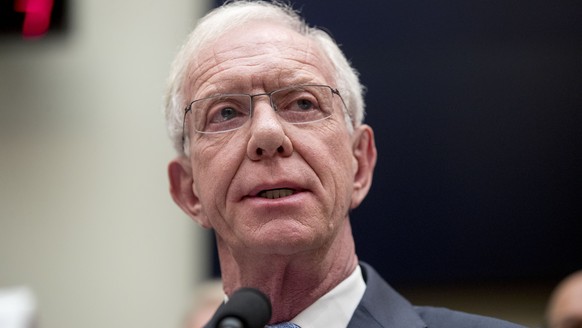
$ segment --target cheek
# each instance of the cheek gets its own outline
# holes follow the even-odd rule
[[[354,158],[351,145],[351,141],[347,132],[342,134],[337,133],[328,138],[324,142],[327,146],[329,150],[329,161],[333,167],[330,167],[337,179],[343,181],[351,180],[351,176],[353,172]]]
[[[335,133],[327,133],[304,144],[306,151],[305,159],[313,170],[318,176],[329,197],[334,197],[333,203],[344,203],[351,198],[351,191],[353,186],[354,166],[355,161],[351,148],[351,141],[346,131],[338,134],[337,129]]]
[[[201,142],[194,147],[195,151],[193,152],[194,160],[193,168],[194,184],[202,205],[203,210],[208,214],[212,214],[216,212],[223,213],[223,209],[225,205],[225,200],[233,178],[245,155],[244,148],[229,138],[220,142],[207,143],[211,144],[205,147]]]
[[[334,145],[332,154],[335,156],[335,160],[334,164],[337,165],[337,168],[332,168],[337,189],[338,202],[345,203],[347,207],[346,210],[347,211],[351,202],[355,174],[357,163],[353,154],[351,145],[351,141],[349,137],[337,138],[338,143]]]

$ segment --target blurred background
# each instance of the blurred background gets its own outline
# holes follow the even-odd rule
[[[180,0],[170,2],[129,0],[117,1],[56,1],[63,16],[44,37],[23,39],[22,28],[24,13],[20,12],[20,27],[15,31],[6,26],[18,1],[2,1],[2,34],[0,38],[0,289],[25,285],[35,294],[39,328],[106,327],[180,327],[185,313],[190,305],[194,288],[204,275],[208,242],[200,229],[175,206],[168,192],[166,165],[175,154],[166,134],[161,106],[170,64],[182,41],[209,4],[202,1]]]
[[[582,266],[582,237],[581,100],[582,52],[579,2],[562,0],[450,1],[294,1],[310,23],[329,29],[357,69],[367,89],[368,123],[375,129],[380,158],[370,196],[352,215],[359,258],[374,265],[389,282],[415,303],[440,306],[500,317],[530,326],[540,326],[548,294],[559,279]],[[3,1],[0,14],[0,290],[23,286],[35,296],[40,328],[85,327],[180,327],[194,300],[207,290],[206,281],[218,277],[211,234],[198,228],[173,203],[167,191],[166,164],[175,155],[165,132],[161,105],[169,66],[178,48],[199,17],[221,1],[179,0],[168,3],[152,1],[54,1],[49,32],[39,37],[34,24],[23,22],[36,16],[22,8],[27,1]]]

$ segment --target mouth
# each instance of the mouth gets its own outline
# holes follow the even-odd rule
[[[293,195],[296,191],[294,189],[284,188],[280,188],[278,189],[262,190],[256,195],[259,197],[269,199],[276,199]]]

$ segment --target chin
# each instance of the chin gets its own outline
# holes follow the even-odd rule
[[[301,234],[280,232],[282,233],[270,234],[267,236],[259,236],[256,242],[256,248],[259,252],[264,254],[279,255],[283,256],[296,254],[320,248],[321,246],[321,239],[314,238],[306,233]]]

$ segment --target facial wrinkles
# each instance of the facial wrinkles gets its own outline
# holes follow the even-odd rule
[[[198,70],[201,77],[195,79],[192,85],[195,91],[190,93],[197,94],[191,99],[197,99],[219,93],[238,92],[266,92],[293,84],[314,83],[327,83],[330,74],[323,73],[316,63],[323,61],[312,52],[313,48],[310,41],[306,50],[290,47],[289,53],[279,50],[277,54],[282,55],[282,59],[273,63],[269,62],[273,55],[261,53],[246,57],[238,58],[230,58],[238,56],[230,52],[246,49],[246,46],[236,46],[234,50],[216,51],[213,47],[210,55],[204,55]],[[257,74],[244,74],[243,70],[257,71]],[[242,61],[246,66],[233,61]],[[247,91],[250,84],[253,91]],[[219,58],[228,58],[223,61]],[[297,52],[296,56],[291,52]],[[232,61],[232,65],[226,65]],[[267,75],[273,77],[266,77],[262,75]],[[216,84],[215,80],[221,82]]]
[[[323,141],[320,145],[316,145],[315,151],[321,147],[327,147],[329,154],[334,160],[321,162],[326,167],[312,168],[316,174],[333,171],[337,173],[330,176],[332,180],[327,183],[333,183],[333,188],[337,191],[331,195],[345,195],[345,198],[335,199],[334,206],[335,215],[344,217],[348,213],[351,200],[351,184],[348,184],[353,180],[353,176],[349,175],[353,172],[352,166],[352,157],[351,146],[352,142],[344,123],[342,119],[337,119],[344,116],[334,115],[336,119],[335,124],[327,124],[319,126],[320,134],[324,136],[330,136],[329,139]],[[320,181],[327,177],[319,176]],[[337,167],[340,165],[344,167]]]
[[[226,192],[230,187],[233,176],[238,169],[240,162],[239,158],[244,155],[244,147],[240,146],[240,137],[237,130],[233,132],[213,135],[196,134],[193,142],[194,146],[192,169],[199,191],[203,206],[212,206],[212,208],[206,208],[205,212],[209,214],[215,212],[224,218],[226,214],[223,210],[225,207],[225,195],[221,192]],[[208,179],[208,175],[216,171],[219,170],[220,174],[215,175],[212,179]],[[214,226],[214,220],[210,220]],[[220,158],[220,162],[215,160]]]
[[[293,39],[289,41],[276,40],[274,46],[271,42],[259,46],[247,44],[233,44],[220,39],[210,48],[200,54],[198,63],[191,75],[193,82],[189,94],[198,98],[216,93],[233,92],[267,92],[286,85],[311,82],[335,85],[332,73],[333,67],[312,42],[306,39],[297,39],[299,35],[293,35]],[[328,155],[333,156],[333,163],[345,166],[348,159],[344,158],[351,149],[350,139],[338,134],[347,133],[342,111],[335,108],[337,114],[315,126],[292,126],[282,131],[289,136],[293,144],[295,159],[301,158],[303,163],[298,170],[304,170],[319,180],[322,187],[326,189],[321,196],[332,197],[343,194],[347,182],[341,181],[343,176],[331,173],[329,169],[336,170],[340,169],[325,161],[313,161],[313,158],[321,155],[321,149],[327,149]],[[217,213],[224,218],[220,224],[227,225],[231,230],[235,222],[226,218],[226,195],[246,158],[245,149],[250,136],[244,127],[239,130],[225,134],[208,136],[193,134],[193,156],[199,164],[196,175],[199,179],[211,172],[216,172],[216,165],[227,165],[216,179],[205,179],[207,187],[220,192],[219,196],[208,190],[202,190],[203,194],[214,194],[212,199],[207,199],[204,204],[213,204],[212,212]],[[346,206],[344,199],[335,199],[326,211],[333,211],[335,216],[344,215],[344,208],[349,206],[349,198]],[[263,160],[270,171],[275,171],[275,166],[270,166]],[[338,220],[330,220],[328,224],[331,228]],[[304,138],[306,133],[312,137]],[[334,213],[341,209],[342,213]]]
[[[239,88],[245,87],[248,91],[249,86],[247,80],[253,76],[258,76],[266,82],[273,82],[291,79],[295,76],[310,75],[324,77],[320,83],[330,83],[334,80],[329,73],[331,67],[325,57],[321,55],[312,41],[298,35],[292,35],[289,40],[276,40],[274,44],[272,40],[253,44],[244,43],[237,45],[232,44],[229,39],[224,40],[220,39],[214,45],[200,54],[200,65],[194,75],[198,75],[193,88],[196,96],[209,94],[204,90],[209,86],[215,87],[218,83],[223,92],[235,92],[228,89],[231,84]],[[267,77],[273,72],[284,68],[290,76],[278,75]],[[322,72],[322,66],[327,69]]]

